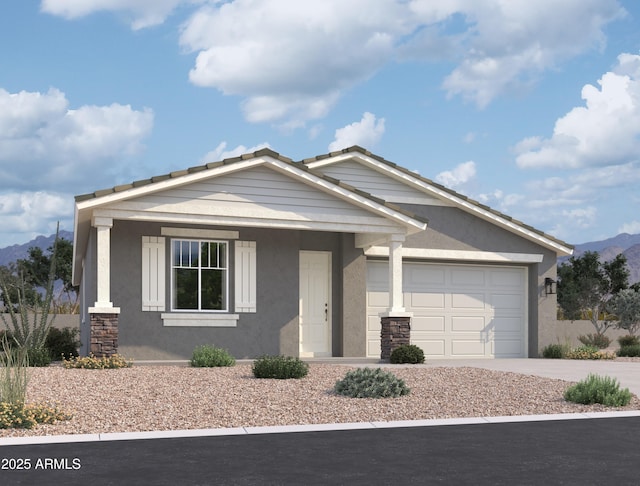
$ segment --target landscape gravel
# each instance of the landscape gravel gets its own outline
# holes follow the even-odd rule
[[[598,405],[585,406],[566,402],[562,393],[571,383],[560,380],[467,367],[398,367],[391,370],[398,377],[404,379],[412,392],[407,396],[383,399],[356,399],[335,395],[332,387],[351,368],[343,365],[311,364],[308,376],[302,379],[280,380],[253,378],[250,364],[239,364],[229,368],[194,368],[175,366],[135,366],[131,368],[106,370],[66,369],[59,366],[31,369],[27,402],[52,404],[73,415],[73,419],[49,425],[40,425],[32,430],[14,429],[0,430],[0,437],[216,428],[429,419],[442,418],[571,413],[618,410],[640,410],[640,401],[636,396],[627,407],[613,409]]]

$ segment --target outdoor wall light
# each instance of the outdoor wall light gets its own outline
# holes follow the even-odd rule
[[[557,288],[557,281],[556,281],[549,277],[546,277],[544,282],[545,290],[545,295],[556,294]]]

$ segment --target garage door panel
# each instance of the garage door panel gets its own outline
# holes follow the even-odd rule
[[[409,299],[406,303],[408,307],[415,309],[439,309],[441,310],[445,308],[445,295],[440,292],[438,293],[420,293],[414,292],[409,294]]]
[[[486,321],[484,317],[480,316],[451,316],[451,331],[455,333],[456,332],[482,332],[486,331]]]
[[[474,293],[476,294],[468,293],[451,293],[451,309],[474,309],[483,310],[485,307],[485,295],[481,293]]]
[[[416,336],[423,332],[438,332],[443,333],[446,329],[444,316],[414,316],[411,320],[411,332],[412,336],[416,335]]]
[[[485,343],[473,339],[465,340],[455,339],[451,341],[451,357],[485,357]]]
[[[403,266],[404,304],[407,311],[413,314],[411,321],[411,342],[421,347],[428,358],[519,357],[525,356],[526,340],[526,270],[521,267],[514,267],[483,265],[457,265],[405,262]],[[367,348],[370,356],[380,356],[380,313],[385,312],[388,306],[388,264],[384,262],[368,262],[368,273],[374,281],[368,283]]]

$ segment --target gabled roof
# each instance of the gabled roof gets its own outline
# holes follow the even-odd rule
[[[342,150],[302,160],[302,163],[312,168],[320,167],[326,164],[336,163],[346,159],[355,157],[377,162],[379,166],[391,173],[401,174],[404,182],[412,187],[417,188],[431,195],[436,196],[467,212],[471,212],[485,219],[492,221],[513,232],[533,240],[559,253],[568,255],[573,253],[573,246],[548,234],[507,215],[416,173],[376,155],[357,145]]]

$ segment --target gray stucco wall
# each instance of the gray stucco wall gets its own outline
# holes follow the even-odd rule
[[[196,345],[211,344],[225,348],[237,358],[252,358],[264,354],[281,354],[297,356],[299,352],[299,250],[328,251],[332,252],[332,352],[334,356],[342,356],[344,352],[364,354],[365,315],[364,308],[365,282],[362,278],[364,262],[362,251],[353,248],[353,236],[323,232],[217,227],[208,228],[240,231],[240,240],[257,242],[257,313],[241,313],[237,326],[229,328],[183,327],[164,327],[159,312],[142,312],[141,307],[141,236],[160,236],[161,226],[180,227],[176,225],[114,221],[111,236],[111,297],[115,307],[120,307],[119,338],[119,353],[140,360],[163,359],[189,359]],[[230,309],[233,312],[233,244],[230,249],[229,297]],[[170,302],[170,279],[167,273],[166,303]],[[169,269],[170,246],[167,238],[167,269]],[[95,289],[95,277],[88,283]],[[344,293],[343,279],[348,285]]]
[[[404,208],[428,219],[428,227],[425,231],[408,237],[405,243],[405,247],[440,249],[536,254],[543,254],[542,263],[527,264],[528,274],[528,357],[537,357],[542,337],[556,323],[556,295],[544,295],[544,281],[547,276],[556,280],[556,266],[557,256],[555,252],[479,218],[456,208],[402,204]],[[513,264],[517,266],[523,266],[523,264]]]

